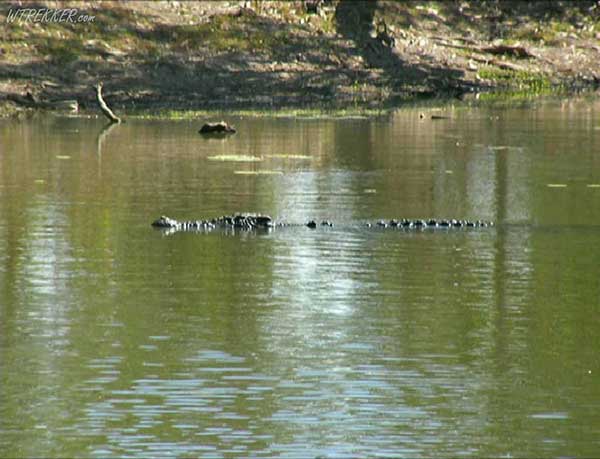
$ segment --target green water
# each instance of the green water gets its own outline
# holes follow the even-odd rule
[[[600,103],[570,101],[509,109],[449,109],[452,120],[421,120],[414,109],[379,118],[335,120],[285,119],[232,119],[239,133],[227,139],[204,139],[197,134],[199,122],[134,121],[103,131],[103,120],[42,117],[27,121],[0,121],[0,456],[5,457],[446,457],[596,457],[600,451],[600,191],[600,137]],[[237,211],[261,212],[290,221],[333,219],[334,228],[290,228],[264,233],[225,232],[165,234],[149,226],[160,214],[182,219],[213,217]],[[357,228],[357,221],[390,218],[440,217],[496,220],[492,229],[410,232]],[[209,156],[234,154],[263,157],[252,164],[210,161]],[[238,175],[236,171],[279,171],[276,175]]]

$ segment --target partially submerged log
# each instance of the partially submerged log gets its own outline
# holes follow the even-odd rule
[[[198,132],[201,134],[232,134],[236,132],[236,129],[232,126],[228,124],[224,121],[222,121],[215,123],[205,123]]]
[[[436,114],[432,114],[428,117],[432,120],[439,120],[450,119],[450,117],[448,116],[440,115]],[[425,114],[421,112],[419,115],[419,118],[422,119],[426,118],[426,116]]]
[[[117,117],[113,112],[108,106],[104,100],[102,96],[102,91],[103,83],[99,82],[96,87],[96,98],[99,106],[104,115],[109,119],[111,123],[121,123],[121,118]]]

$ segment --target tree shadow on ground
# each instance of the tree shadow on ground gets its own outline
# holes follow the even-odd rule
[[[404,62],[389,43],[385,43],[385,36],[382,36],[375,23],[375,14],[378,8],[378,2],[366,0],[340,0],[335,11],[335,19],[338,31],[342,36],[355,42],[357,48],[362,55],[368,66],[383,70],[384,76],[396,90],[406,86],[413,86],[421,84],[425,87],[424,94],[429,95],[435,95],[439,93],[460,95],[472,86],[462,78],[463,74],[461,70],[424,64],[415,65]]]
[[[413,61],[410,53],[403,59],[398,49],[378,35],[377,18],[393,17],[399,27],[419,26],[418,21],[424,18],[468,37],[472,30],[485,36],[492,19],[501,14],[513,20],[518,12],[522,17],[563,18],[564,11],[585,12],[593,2],[583,1],[568,8],[573,2],[551,2],[539,11],[524,2],[490,0],[479,2],[440,2],[433,4],[439,13],[428,7],[412,12],[414,2],[395,2],[339,0],[334,13],[338,36],[273,17],[260,15],[241,7],[213,14],[199,15],[191,25],[187,16],[169,21],[158,20],[156,10],[140,7],[136,2],[116,4],[109,7],[84,4],[97,19],[92,23],[10,24],[4,20],[9,9],[22,7],[20,2],[0,3],[0,20],[5,26],[0,35],[0,100],[11,93],[24,95],[28,91],[42,99],[78,99],[81,105],[95,104],[94,84],[104,80],[106,99],[117,107],[191,109],[222,107],[247,107],[304,104],[329,104],[363,102],[363,95],[375,104],[383,101],[394,103],[394,95],[415,96],[458,95],[472,87],[461,69],[449,67],[445,59],[435,61],[431,56],[421,56]],[[26,8],[47,8],[42,3],[30,3]],[[385,94],[389,87],[393,96]]]
[[[457,2],[439,2],[437,6],[441,15],[452,29],[468,37],[472,30],[491,41],[514,33],[515,28],[526,25],[535,26],[551,27],[551,22],[558,22],[579,27],[583,18],[598,20],[600,16],[600,10],[596,0],[559,1],[537,0],[530,1],[514,0],[485,0],[481,1],[465,3]]]
[[[25,88],[43,99],[77,98],[83,107],[95,104],[93,85],[100,81],[106,82],[106,98],[117,107],[166,107],[176,109],[195,109],[218,106],[244,106],[265,105],[325,102],[336,99],[335,88],[365,76],[366,71],[339,67],[339,60],[356,55],[356,51],[339,40],[324,36],[310,36],[303,27],[250,13],[214,15],[193,26],[177,23],[157,23],[154,16],[118,8],[94,11],[97,20],[90,24],[44,24],[43,33],[32,32],[28,25],[8,24],[5,39],[14,41],[27,37],[33,58],[0,62],[0,83],[11,81],[14,87]],[[0,15],[20,5],[14,3],[0,5]],[[290,64],[284,70],[273,68],[279,62]],[[0,87],[0,98],[7,97],[9,90]],[[119,52],[128,43],[135,43],[127,52]],[[38,4],[30,4],[30,8],[45,8]]]

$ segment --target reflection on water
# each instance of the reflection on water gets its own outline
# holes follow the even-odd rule
[[[511,109],[454,109],[452,120],[420,120],[417,111],[405,110],[380,119],[324,120],[239,119],[239,134],[226,140],[200,138],[195,123],[134,121],[104,131],[101,121],[47,117],[24,122],[3,121],[0,125],[0,449],[8,457],[304,457],[593,456],[600,449],[598,359],[599,329],[600,193],[592,185],[600,183],[598,105],[581,101]],[[148,225],[161,214],[183,219],[216,216],[235,211],[263,212],[290,221],[333,219],[334,228],[290,228],[260,233],[163,234]],[[432,217],[490,219],[500,223],[492,229],[410,232],[361,228],[356,223],[373,218]],[[254,163],[213,162],[207,157],[227,154],[263,157]],[[239,171],[283,171],[283,175],[238,175]]]

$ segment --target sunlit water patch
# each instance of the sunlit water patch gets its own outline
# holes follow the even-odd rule
[[[430,123],[413,110],[398,111],[386,118],[333,120],[237,119],[238,134],[226,139],[203,140],[193,122],[131,122],[106,129],[96,120],[37,118],[26,122],[2,121],[0,130],[0,450],[9,457],[377,457],[593,457],[600,448],[598,335],[600,195],[596,192],[600,131],[591,128],[596,104],[565,112],[559,106],[525,109],[455,111],[451,122]],[[149,226],[161,214],[180,219],[210,218],[246,210],[301,224],[262,232],[219,231],[165,234]],[[494,228],[411,231],[365,227],[366,220],[428,217],[494,220]],[[311,229],[302,225],[311,219],[334,221],[334,226]]]

